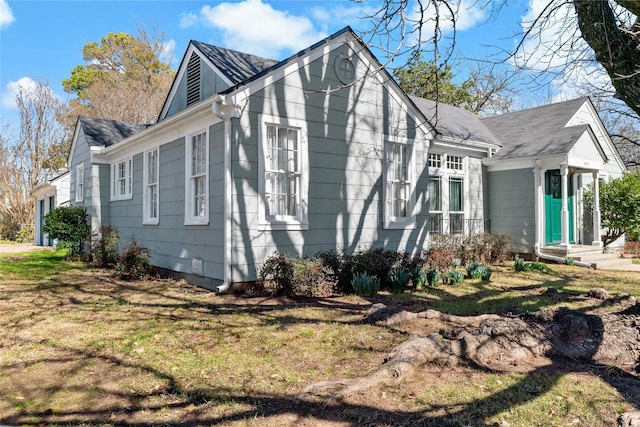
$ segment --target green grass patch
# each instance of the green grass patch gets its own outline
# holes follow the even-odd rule
[[[407,339],[408,332],[363,322],[363,314],[373,301],[417,311],[432,308],[453,314],[466,315],[494,312],[504,306],[533,310],[561,305],[588,310],[601,310],[603,301],[548,298],[542,293],[552,285],[564,295],[582,295],[595,286],[606,288],[612,294],[623,292],[639,297],[640,279],[636,273],[603,272],[562,265],[554,266],[553,273],[515,272],[511,266],[493,267],[491,281],[468,280],[458,285],[445,285],[399,294],[384,292],[371,299],[352,296],[314,299],[221,296],[178,281],[160,280],[125,282],[114,279],[109,270],[97,270],[64,259],[65,252],[37,251],[0,256],[0,396],[0,424],[105,425],[131,424],[152,425],[343,425],[494,425],[506,420],[511,426],[584,425],[595,427],[614,425],[619,412],[634,408],[634,402],[599,373],[562,371],[521,373],[492,373],[467,367],[454,369],[427,366],[397,387],[372,388],[340,402],[312,404],[295,402],[293,397],[303,388],[318,381],[365,376],[379,368],[391,350]]]
[[[52,251],[48,250],[33,250],[24,252],[5,254],[0,254],[0,275],[7,278],[16,279],[28,279],[39,280],[52,277],[59,273],[75,269],[85,269],[85,264],[66,260],[67,250]]]

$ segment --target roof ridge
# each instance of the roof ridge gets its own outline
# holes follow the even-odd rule
[[[481,117],[481,120],[488,120],[496,118],[500,118],[521,113],[526,113],[531,112],[536,110],[545,109],[558,106],[562,104],[567,104],[576,102],[581,101],[580,105],[590,98],[587,96],[583,96],[568,100],[555,102],[550,104],[539,105],[534,107],[527,108],[515,111],[499,114],[493,116]]]

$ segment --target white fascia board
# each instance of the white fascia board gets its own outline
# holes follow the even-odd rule
[[[597,170],[599,171],[604,169],[604,165],[603,162],[586,159],[575,156],[568,156],[567,161],[568,166],[577,168],[581,169],[592,170]]]
[[[488,154],[493,151],[493,152],[497,151],[501,147],[495,144],[471,140],[466,140],[445,136],[441,136],[431,141],[433,146],[448,148],[455,148],[461,150],[474,151]]]
[[[587,123],[591,126],[597,127],[601,134],[604,135],[605,143],[608,145],[615,158],[615,160],[618,165],[623,171],[627,171],[627,168],[620,155],[618,151],[610,137],[609,133],[605,127],[598,113],[590,99],[585,103],[590,114],[592,118],[591,123]],[[575,113],[569,120],[567,124],[574,120],[575,116],[580,113],[581,107]]]
[[[128,157],[148,150],[183,137],[192,130],[198,127],[209,126],[222,121],[214,115],[211,109],[211,97],[158,123],[153,125],[139,133],[128,138],[112,146],[102,149],[100,153],[104,159],[112,160],[117,157]]]

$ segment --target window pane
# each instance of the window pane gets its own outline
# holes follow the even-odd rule
[[[463,211],[463,183],[462,179],[458,178],[451,178],[449,181],[449,211]]]
[[[408,203],[410,195],[408,145],[386,142],[386,177],[387,181],[386,186],[387,191],[386,196],[386,201],[388,210],[387,214],[392,217],[407,217]]]
[[[298,130],[284,127],[267,126],[267,140],[265,169],[265,215],[279,215],[294,216],[298,215],[299,177],[297,173],[299,169],[298,140]]]
[[[194,216],[205,216],[206,187],[205,176],[199,176],[193,179],[194,187]]]
[[[439,177],[437,178],[430,178],[429,182],[430,211],[441,211],[442,209],[441,181]]]

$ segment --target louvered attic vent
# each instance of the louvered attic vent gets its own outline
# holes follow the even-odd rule
[[[192,53],[187,66],[187,106],[199,101],[200,99],[200,58],[194,53]]]

